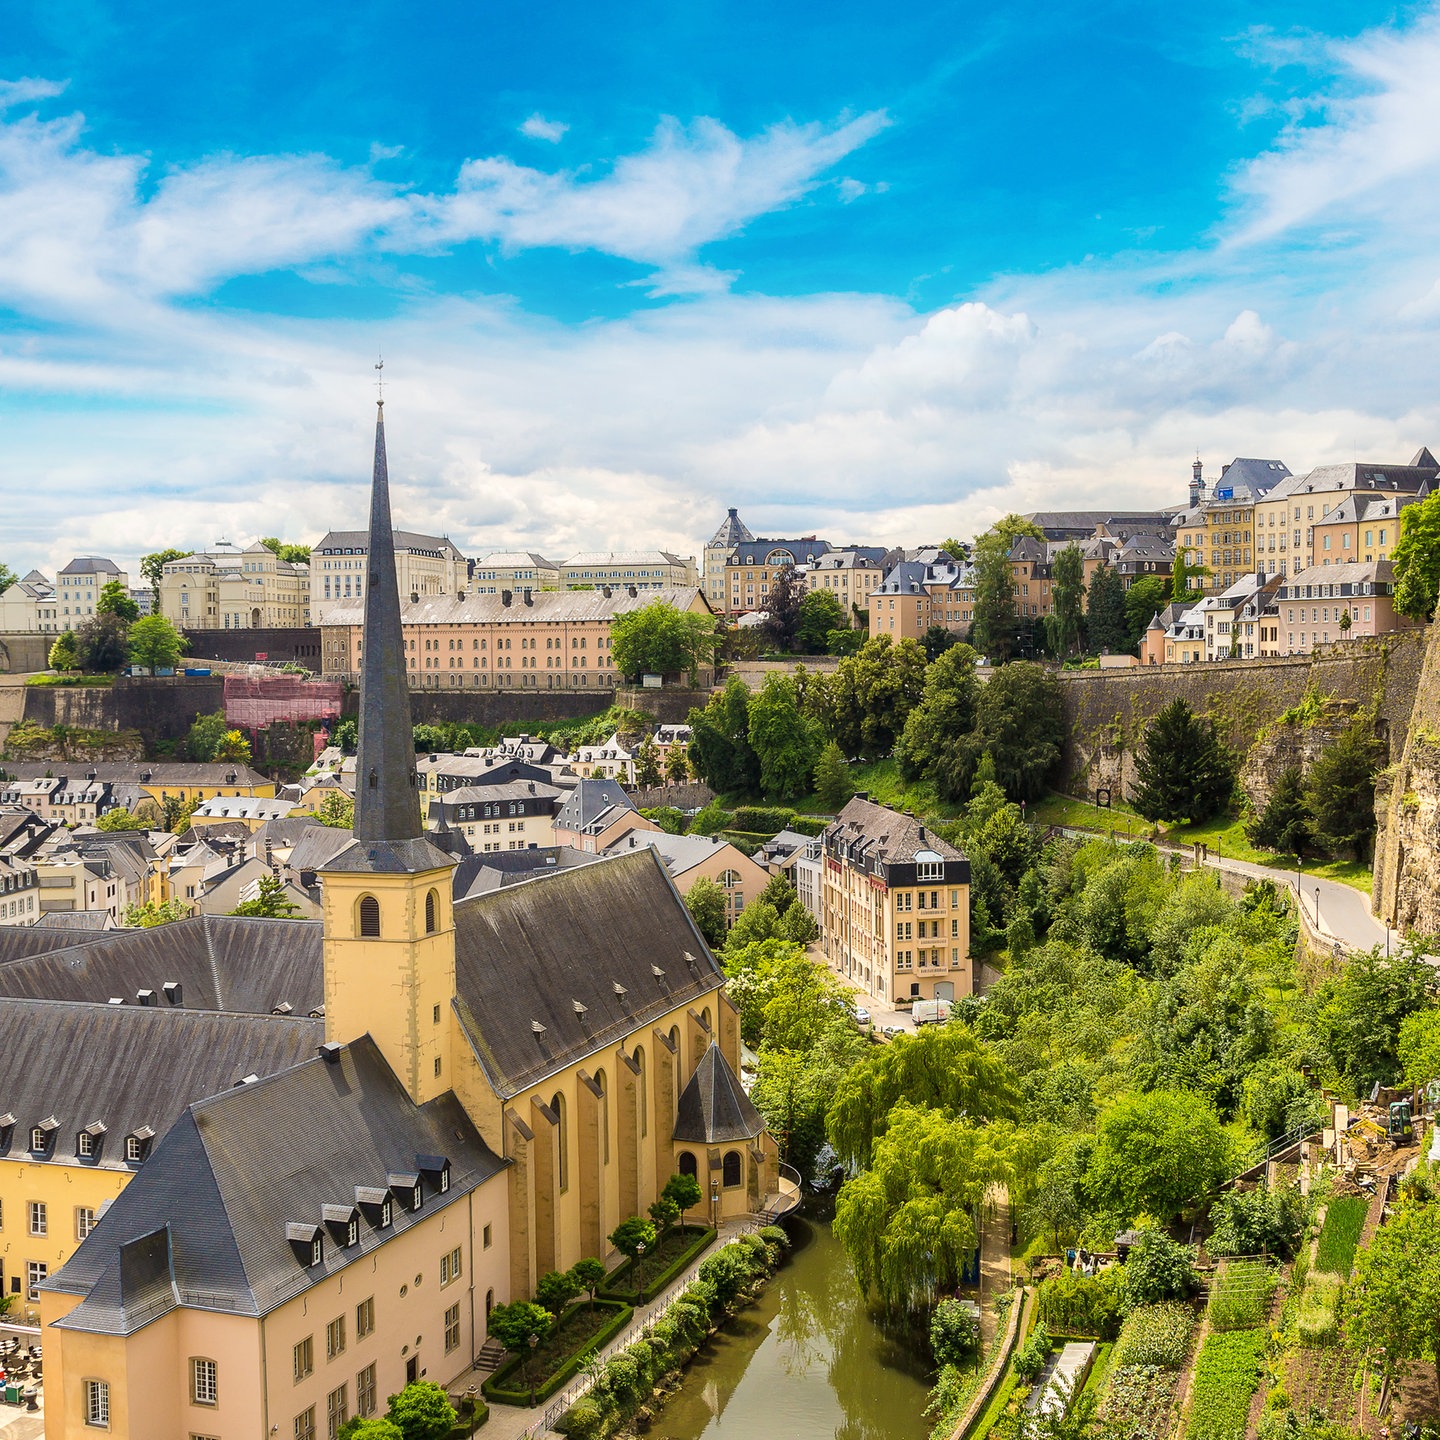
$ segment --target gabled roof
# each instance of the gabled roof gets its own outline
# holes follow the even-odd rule
[[[556,828],[580,833],[593,826],[600,817],[613,810],[636,810],[634,803],[618,781],[604,778],[586,778],[579,781],[555,817]]]
[[[739,867],[753,862],[729,842],[718,838],[696,835],[674,835],[666,832],[635,829],[620,835],[606,847],[606,855],[613,855],[645,847],[651,847],[661,855],[671,875],[678,880],[696,867],[728,851],[727,862]]]
[[[824,833],[825,840],[865,841],[867,858],[892,864],[912,862],[920,851],[932,852],[947,861],[964,859],[962,852],[946,842],[920,819],[858,796],[848,802]]]
[[[7,1145],[0,1154],[19,1160],[28,1154],[30,1128],[49,1116],[59,1120],[48,1158],[33,1163],[71,1162],[124,1171],[135,1168],[125,1160],[124,1138],[146,1125],[163,1135],[188,1103],[225,1090],[249,1074],[270,1074],[308,1059],[325,1037],[321,1021],[254,1015],[228,1015],[171,1006],[157,990],[157,1006],[86,1004],[13,998],[0,1006],[0,1109],[17,1119]],[[107,1138],[95,1159],[77,1159],[77,1134],[95,1121],[105,1124]]]
[[[703,1055],[679,1099],[673,1137],[674,1141],[702,1145],[732,1143],[754,1138],[764,1132],[765,1122],[741,1085],[717,1044],[713,1042]]]
[[[562,1068],[647,1029],[659,1016],[721,988],[723,976],[658,856],[647,847],[465,900],[455,905],[457,1013],[468,1040],[498,1093],[505,1098]]]
[[[314,1285],[373,1255],[386,1241],[459,1201],[506,1165],[486,1145],[452,1092],[416,1107],[367,1035],[333,1053],[189,1105],[64,1269],[45,1288],[86,1297],[59,1323],[66,1329],[126,1335],[182,1304],[252,1316],[263,1315]],[[290,1239],[290,1226],[321,1229],[325,1206],[355,1204],[357,1187],[379,1191],[398,1174],[414,1174],[423,1186],[423,1204],[417,1213],[395,1204],[390,1228],[382,1231],[363,1205],[358,1244],[348,1248],[329,1235],[320,1265],[305,1265]],[[442,1194],[420,1165],[430,1155],[450,1161],[450,1185]]]
[[[301,1016],[323,1006],[322,932],[320,922],[204,915],[154,928],[115,930],[85,944],[72,943],[61,949],[52,948],[56,932],[25,930],[35,941],[33,950],[0,966],[0,995],[105,1003],[114,996],[133,1004],[140,988],[158,992],[167,981],[181,984],[184,1008],[266,1015],[283,1001]]]

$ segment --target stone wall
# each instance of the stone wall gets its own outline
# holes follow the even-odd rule
[[[1059,788],[1081,796],[1104,786],[1125,794],[1133,783],[1134,754],[1147,723],[1171,700],[1183,698],[1196,713],[1212,717],[1227,745],[1245,757],[1285,711],[1300,705],[1307,693],[1364,706],[1377,702],[1377,735],[1399,749],[1408,726],[1424,657],[1427,632],[1418,630],[1372,640],[1357,640],[1319,655],[1103,671],[1062,672],[1060,679],[1067,738]]]
[[[185,661],[221,660],[247,663],[262,659],[275,663],[294,662],[316,672],[320,671],[321,651],[321,631],[317,626],[231,630],[188,630],[184,632],[188,644]]]
[[[715,793],[701,781],[688,782],[647,787],[636,787],[628,791],[631,799],[637,808],[675,807],[683,810],[702,808],[716,798]]]
[[[119,676],[110,687],[31,686],[26,688],[24,719],[49,729],[58,724],[71,728],[139,732],[149,744],[183,738],[198,715],[224,710],[223,678],[219,676],[159,678]]]
[[[1407,731],[1396,731],[1392,754],[1399,752],[1395,765],[1381,777],[1376,794],[1378,828],[1375,846],[1373,895],[1375,912],[1395,928],[1431,936],[1440,935],[1440,624],[1432,624],[1418,688]]]
[[[32,632],[0,633],[0,673],[11,673],[20,674],[44,672],[48,667],[48,654],[55,637]]]

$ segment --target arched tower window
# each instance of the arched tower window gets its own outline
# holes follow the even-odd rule
[[[698,1169],[696,1157],[691,1151],[681,1151],[678,1157],[678,1169],[680,1174],[698,1178]]]
[[[425,903],[425,930],[427,934],[435,933],[438,928],[438,901],[436,891],[432,889],[426,894]]]
[[[359,900],[359,933],[361,937],[377,938],[381,935],[379,902],[374,896],[366,895]]]
[[[722,1172],[723,1184],[727,1187],[738,1187],[742,1182],[742,1160],[739,1152],[732,1150],[724,1154]]]
[[[558,1169],[559,1188],[562,1194],[568,1190],[568,1130],[564,1095],[557,1091],[551,1099],[550,1107],[557,1117]]]

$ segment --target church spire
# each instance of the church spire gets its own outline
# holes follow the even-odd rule
[[[355,836],[363,842],[397,842],[419,838],[421,829],[407,673],[394,552],[382,399],[378,400],[369,532],[356,785]]]

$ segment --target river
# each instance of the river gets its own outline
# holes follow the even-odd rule
[[[926,1440],[931,1427],[922,1416],[929,1380],[926,1362],[880,1329],[857,1292],[848,1264],[826,1221],[803,1218],[790,1222],[795,1243],[790,1260],[773,1277],[758,1303],[730,1322],[692,1361],[680,1391],[669,1400],[648,1433],[666,1440],[838,1440]]]

